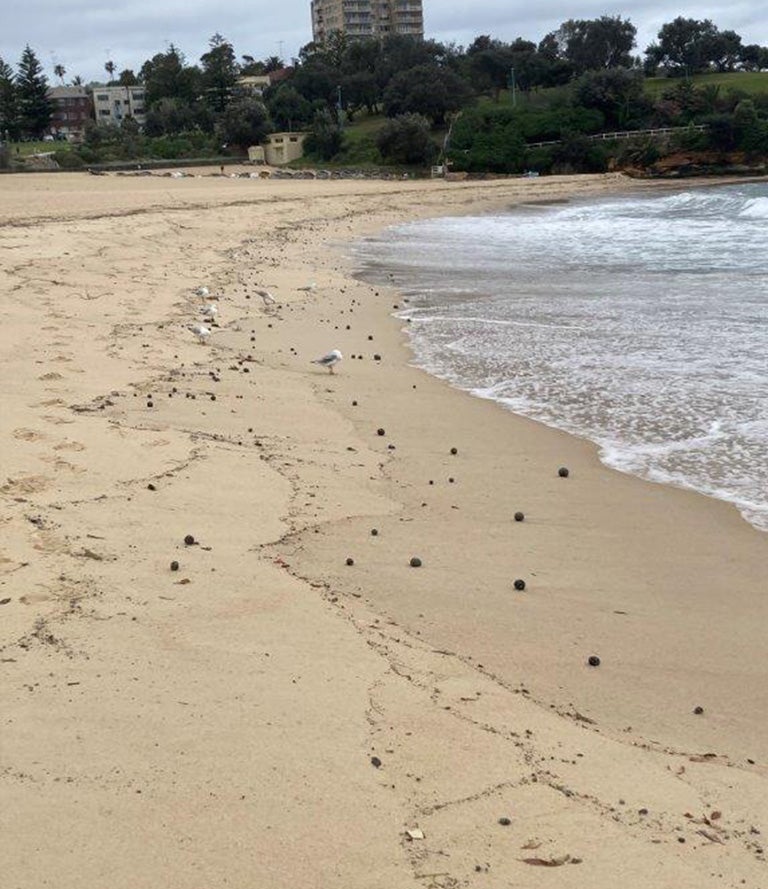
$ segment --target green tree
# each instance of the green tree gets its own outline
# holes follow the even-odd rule
[[[19,134],[18,101],[18,93],[15,75],[12,68],[0,58],[0,141],[17,139]]]
[[[48,82],[41,65],[32,49],[27,45],[19,62],[17,78],[18,114],[21,133],[40,139],[49,128],[54,106],[48,96]]]
[[[590,70],[608,69],[619,67],[631,68],[632,62],[631,51],[635,45],[636,29],[630,20],[604,15],[598,19],[588,20],[577,20],[571,19],[562,23],[556,35],[557,41],[561,55],[569,61],[577,74]]]
[[[679,16],[671,22],[664,24],[658,32],[658,42],[650,45],[646,51],[646,70],[662,67],[674,75],[687,75],[705,70],[709,62],[708,47],[717,33],[717,29],[710,20],[696,20]]]
[[[430,164],[438,153],[438,147],[431,138],[429,121],[423,116],[416,114],[404,114],[388,120],[377,134],[376,143],[382,158],[387,162],[397,164]]]
[[[55,76],[59,78],[63,86],[64,81],[64,77],[66,73],[66,70],[64,66],[60,64],[56,64],[54,67],[54,72]]]
[[[209,42],[209,50],[201,57],[202,69],[202,83],[204,100],[215,113],[223,112],[231,102],[239,73],[239,69],[233,47],[221,34],[215,33]]]
[[[139,80],[145,84],[146,101],[148,108],[163,98],[177,99],[190,103],[196,102],[202,92],[201,73],[197,67],[186,65],[185,57],[172,43],[166,52],[157,54],[143,64],[139,74]]]
[[[341,149],[343,142],[343,133],[332,113],[326,106],[316,111],[312,127],[312,131],[306,142],[306,150],[310,153],[317,154],[324,160],[331,160]]]
[[[609,127],[626,128],[643,116],[650,113],[650,105],[643,101],[644,91],[644,79],[641,71],[615,68],[598,71],[590,71],[583,74],[574,84],[574,100],[583,107],[597,109],[602,112]]]
[[[313,116],[313,110],[311,105],[291,84],[282,84],[272,95],[267,103],[270,116],[276,128],[280,130],[289,131],[299,128],[311,121]]]
[[[216,131],[220,140],[229,146],[236,146],[245,150],[250,146],[259,144],[273,128],[267,108],[262,101],[254,98],[245,98],[231,102],[220,116],[217,122]]]
[[[402,71],[392,79],[384,94],[384,109],[387,116],[391,117],[407,113],[422,114],[427,117],[436,125],[444,123],[446,114],[460,110],[470,97],[471,92],[469,86],[458,74],[435,63],[430,63]]]
[[[120,72],[117,83],[122,86],[133,86],[138,85],[139,81],[136,75],[132,69],[125,69]]]

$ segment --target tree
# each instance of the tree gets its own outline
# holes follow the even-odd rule
[[[710,45],[717,32],[716,28],[710,20],[701,21],[680,16],[670,22],[664,24],[658,33],[658,43],[651,44],[646,51],[646,69],[661,66],[674,75],[687,75],[706,69],[709,61],[708,54],[708,41]]]
[[[271,119],[277,128],[281,130],[291,131],[295,128],[310,122],[313,116],[312,106],[294,87],[288,84],[282,84],[274,93],[267,103]]]
[[[590,20],[569,20],[562,23],[556,35],[560,54],[572,64],[577,74],[590,70],[607,69],[619,67],[631,68],[632,62],[631,51],[635,45],[636,29],[630,20],[605,15],[598,19]]]
[[[214,112],[223,112],[231,101],[239,72],[239,68],[233,47],[221,34],[217,33],[211,37],[209,44],[210,50],[201,56],[202,70],[202,81],[204,100]]]
[[[19,62],[17,80],[18,113],[21,132],[36,138],[41,138],[49,126],[53,112],[53,105],[48,96],[48,82],[41,65],[32,49],[27,45]]]
[[[310,137],[306,140],[305,146],[308,152],[316,153],[324,160],[331,160],[341,149],[343,142],[343,134],[336,120],[328,108],[321,108],[316,112]]]
[[[642,100],[644,92],[644,78],[640,71],[616,68],[606,70],[585,72],[574,85],[574,100],[583,107],[597,109],[603,113],[607,125],[622,128],[629,126],[633,119],[650,110]]]
[[[0,58],[0,141],[17,139],[19,134],[18,103],[18,93],[15,75],[10,65]]]
[[[125,69],[120,72],[117,83],[122,86],[136,86],[139,82],[137,77],[132,69]]]
[[[166,52],[157,54],[143,64],[138,77],[144,83],[147,108],[164,98],[178,99],[190,103],[196,102],[202,92],[201,73],[197,67],[186,65],[185,57],[172,43]]]
[[[715,28],[713,33],[705,37],[703,45],[703,53],[705,61],[716,68],[720,72],[732,72],[741,59],[743,50],[741,37],[733,30],[720,31]]]
[[[435,63],[431,63],[418,66],[401,72],[392,79],[384,94],[384,109],[387,116],[391,117],[407,113],[418,113],[428,117],[436,126],[443,123],[447,114],[461,109],[470,96],[470,89],[464,80],[452,71],[441,67]]]
[[[246,149],[250,146],[259,144],[272,129],[272,124],[266,107],[262,101],[254,98],[243,98],[230,103],[222,113],[217,123],[217,134],[223,143]]]
[[[108,59],[104,66],[106,72],[109,78],[109,82],[112,83],[114,78],[114,75],[116,68],[114,61]]]
[[[397,164],[430,164],[439,150],[430,135],[430,122],[419,114],[404,114],[388,120],[377,134],[376,143],[382,158],[387,162]]]
[[[59,78],[63,86],[64,78],[66,71],[65,67],[61,64],[56,64],[54,67],[54,72],[55,76]]]

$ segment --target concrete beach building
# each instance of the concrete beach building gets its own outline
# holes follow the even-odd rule
[[[351,38],[364,39],[385,37],[390,34],[403,34],[423,38],[424,32],[422,0],[312,0],[311,9],[314,42],[322,43],[334,32],[340,32]]]
[[[49,90],[48,95],[53,104],[53,113],[50,126],[51,133],[55,136],[62,137],[70,141],[79,141],[82,137],[85,125],[88,121],[93,119],[93,108],[91,96],[85,86],[55,86]]]
[[[133,118],[139,126],[143,126],[145,122],[145,89],[142,85],[128,86],[109,85],[111,86],[93,86],[93,102],[96,122],[119,125],[127,118]]]

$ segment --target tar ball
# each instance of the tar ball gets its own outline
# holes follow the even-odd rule
[[[353,566],[354,564],[354,559],[350,557],[349,556],[346,560],[346,565],[349,566]]]
[[[514,588],[519,591],[523,591],[526,587],[526,582],[522,579],[515,579],[514,584]]]
[[[191,546],[195,544],[196,542],[194,536],[190,534],[189,534],[185,536],[184,540],[184,544],[187,546]]]
[[[523,512],[518,511],[514,515],[514,520],[517,522],[523,522],[525,517]]]
[[[374,528],[372,528],[370,534],[371,532],[371,536],[378,536],[378,529]]]
[[[379,427],[377,430],[377,435],[382,436],[386,435],[385,434],[385,430],[383,427]]]
[[[458,450],[456,447],[452,447],[450,450],[451,455],[456,455],[458,454]]]
[[[599,657],[595,655],[593,655],[588,658],[588,662],[589,666],[596,667],[600,665],[601,661]]]
[[[410,567],[417,568],[422,566],[422,560],[418,557],[413,556],[410,560]]]
[[[692,712],[696,715],[702,715],[704,712],[704,708],[700,706],[696,706]]]
[[[558,476],[562,478],[566,478],[569,476],[569,472],[568,468],[564,467],[560,467],[558,470]]]
[[[179,562],[175,560],[170,563],[170,570],[174,572],[179,570]]]
[[[498,819],[498,823],[502,826],[510,826],[511,824],[511,820],[509,817],[503,816]]]
[[[370,760],[371,764],[377,769],[381,767],[382,763],[382,762],[379,757],[375,756],[372,756]]]

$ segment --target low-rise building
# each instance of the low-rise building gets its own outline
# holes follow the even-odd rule
[[[268,135],[264,143],[264,156],[267,164],[274,166],[280,166],[302,157],[304,152],[303,144],[309,134],[305,132],[280,132]]]
[[[245,96],[259,98],[263,95],[263,91],[271,85],[271,79],[268,73],[264,75],[244,75],[238,78],[236,86],[238,94]]]
[[[53,105],[53,113],[50,126],[50,134],[57,138],[63,138],[69,141],[81,141],[85,125],[88,121],[93,119],[93,103],[87,89],[83,86],[56,86],[49,89],[49,97]]]
[[[139,126],[143,126],[145,122],[145,89],[143,85],[127,86],[112,85],[108,86],[92,86],[93,102],[96,122],[119,125],[127,118],[133,118]]]

